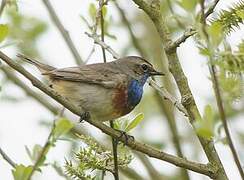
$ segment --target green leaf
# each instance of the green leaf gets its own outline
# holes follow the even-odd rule
[[[213,132],[207,127],[206,127],[202,124],[198,125],[201,127],[197,127],[197,134],[201,136],[202,137],[209,139],[211,139],[213,136]]]
[[[205,48],[199,47],[198,46],[199,52],[200,54],[204,56],[211,56],[211,53],[210,55],[209,49],[208,49],[204,47]]]
[[[38,56],[38,51],[36,46],[37,46],[39,38],[47,29],[47,24],[39,19],[34,17],[25,15],[20,15],[22,14],[17,12],[12,8],[8,10],[10,11],[6,11],[7,18],[9,19],[9,25],[8,23],[9,29],[9,33],[8,37],[14,42],[16,41],[16,47],[18,52],[22,52],[23,54],[27,54],[30,56]],[[25,43],[18,43],[19,41],[23,42]]]
[[[204,111],[204,115],[203,116],[204,120],[210,123],[213,122],[214,118],[214,115],[212,109],[210,105],[206,105]]]
[[[55,128],[53,134],[54,138],[56,138],[56,139],[62,135],[63,135],[69,132],[73,127],[73,125],[68,119],[64,118],[59,118],[61,119],[57,120]]]
[[[184,10],[192,12],[194,10],[195,10],[197,4],[197,0],[179,0],[178,3]]]
[[[2,42],[7,36],[9,32],[9,29],[7,24],[0,24],[0,42]]]
[[[18,11],[18,5],[17,0],[7,0],[7,4],[9,8],[10,7],[14,9],[16,11]]]
[[[128,132],[137,126],[144,118],[144,114],[143,113],[139,113],[128,125],[125,129],[125,132]]]
[[[120,119],[116,119],[114,122],[113,120],[114,124],[114,128],[120,130],[124,131],[124,129],[128,126],[129,122],[130,121],[126,118],[118,118]]]
[[[102,9],[103,18],[105,19],[107,12],[107,7],[105,6],[103,6]]]
[[[211,26],[208,27],[208,31],[211,41],[212,39],[212,43],[216,48],[219,45],[223,38],[223,33],[222,33],[223,31],[222,26],[220,22],[216,21],[217,22],[213,22],[211,25]]]
[[[96,7],[94,3],[91,3],[89,6],[89,14],[92,19],[95,19],[97,10]]]
[[[211,139],[214,135],[214,115],[212,111],[212,109],[210,105],[206,105],[208,106],[205,106],[204,112],[203,119],[197,119],[195,123],[195,127],[198,134],[203,137],[209,139]]]
[[[33,147],[32,152],[31,151],[26,145],[25,148],[29,157],[32,161],[32,162],[36,162],[40,155],[43,149],[41,145],[37,144]],[[37,165],[38,166],[42,166],[44,162],[46,159],[46,153],[43,153],[43,154]]]
[[[27,166],[27,167],[21,164],[19,166],[18,164],[14,170],[12,170],[13,177],[14,175],[14,180],[28,180],[28,178],[33,168],[32,166]]]
[[[239,18],[240,17],[242,19],[244,19],[244,10],[242,9],[237,10],[236,12]]]
[[[121,128],[121,124],[119,120],[112,121],[114,122],[114,128],[116,129],[120,129]]]
[[[34,162],[38,159],[40,154],[42,150],[42,146],[38,144],[34,145],[34,146],[32,150],[32,152],[30,152],[30,150],[26,147],[28,150],[27,152],[33,162]]]

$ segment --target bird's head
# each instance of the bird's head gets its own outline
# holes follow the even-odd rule
[[[134,79],[135,79],[142,82],[144,84],[146,81],[148,77],[158,75],[164,75],[162,72],[156,71],[151,63],[150,63],[146,60],[140,57],[134,56],[128,56],[117,60],[117,64],[122,71]]]

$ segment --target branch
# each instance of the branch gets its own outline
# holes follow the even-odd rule
[[[221,95],[218,81],[215,70],[215,66],[214,65],[210,65],[210,71],[212,75],[212,81],[214,86],[215,94],[216,99],[218,108],[219,109],[220,117],[222,121],[224,128],[227,140],[233,156],[237,167],[242,179],[244,179],[244,175],[243,168],[239,159],[233,142],[231,136],[228,126],[227,120],[225,112],[223,105],[223,101]]]
[[[60,32],[67,45],[71,52],[77,64],[79,65],[84,64],[81,62],[83,62],[73,42],[72,41],[68,32],[64,27],[58,17],[55,11],[49,1],[50,0],[42,0],[49,13],[51,19],[56,26]]]
[[[120,168],[120,170],[124,175],[128,177],[128,179],[141,180],[145,179],[142,175],[138,173],[139,172],[131,168],[127,167],[128,168]]]
[[[51,145],[52,145],[50,141],[51,139],[51,137],[55,128],[55,121],[53,121],[53,125],[51,130],[49,134],[45,144],[42,149],[39,155],[38,156],[37,160],[36,160],[30,173],[29,174],[28,178],[26,179],[30,180],[35,171],[38,169],[41,163],[48,152]]]
[[[173,14],[173,16],[176,21],[176,22],[180,28],[185,29],[185,25],[175,16],[175,13],[173,9],[171,0],[167,0],[167,2],[169,9],[171,13],[172,16]]]
[[[58,108],[53,105],[45,98],[41,96],[30,88],[30,87],[25,84],[16,76],[14,72],[7,67],[5,66],[0,66],[0,68],[5,74],[8,79],[12,81],[16,85],[23,89],[26,94],[27,95],[35,99],[36,100],[45,107],[49,110],[54,114],[57,114],[58,112]]]
[[[119,57],[119,55],[109,46],[99,39],[99,36],[95,33],[91,34],[87,32],[84,33],[89,37],[93,39],[95,44],[98,44],[106,50],[112,55],[114,59],[118,59]]]
[[[206,175],[210,177],[214,177],[215,173],[215,169],[211,166],[186,160],[187,159],[177,157],[161,151],[159,151],[145,144],[136,141],[131,138],[129,139],[121,135],[121,132],[115,130],[107,126],[100,122],[91,120],[87,120],[87,122],[96,127],[106,134],[111,136],[126,144],[129,147],[134,150],[139,151],[151,157],[165,161],[166,161],[175,165],[179,167],[182,167],[202,174]],[[0,58],[10,66],[31,81],[33,85],[48,95],[61,104],[67,109],[79,116],[81,116],[83,112],[81,112],[79,108],[75,106],[66,99],[58,94],[50,88],[44,84],[27,71],[24,68],[0,51]]]
[[[59,108],[53,105],[48,101],[30,88],[21,81],[8,67],[4,66],[0,66],[0,67],[3,71],[8,79],[10,80],[25,92],[25,93],[31,97],[36,100],[46,108],[52,113],[55,114],[57,114],[59,110],[58,110]],[[86,136],[90,135],[89,133],[85,131],[85,128],[77,125],[75,125],[72,129],[71,131],[75,134],[84,135]],[[127,168],[120,168],[120,172],[121,171],[125,174],[132,177],[140,177],[136,172],[131,169]],[[144,179],[142,178],[136,178],[139,179]],[[98,140],[97,143],[99,144]]]
[[[188,38],[196,34],[196,30],[191,28],[188,28],[180,38],[173,42],[168,38],[166,38],[166,35],[169,34],[169,33],[165,31],[166,34],[162,34],[161,37],[168,41],[168,45],[166,45],[165,51],[169,53],[175,51],[177,47],[179,47],[181,43],[185,42],[187,38]],[[151,6],[144,1],[142,0],[133,0],[138,6],[139,4],[139,8],[144,10],[151,18],[152,19],[156,19],[161,18],[160,13],[160,12],[155,11],[155,9],[151,4]],[[209,8],[205,14],[203,14],[203,16],[205,19],[210,15],[212,14],[219,1],[220,0],[215,0],[215,2]]]
[[[161,108],[160,109],[165,116],[170,129],[169,130],[171,134],[172,138],[171,140],[175,148],[177,156],[182,157],[183,159],[184,155],[182,149],[181,144],[183,144],[182,139],[183,139],[179,134],[175,117],[174,110],[173,110],[171,105],[165,101],[161,100],[160,97],[158,97],[157,100]],[[182,180],[190,180],[189,174],[188,174],[187,170],[182,168],[180,174],[181,172],[180,176]],[[160,94],[158,93],[156,93],[157,96],[160,96]]]
[[[104,32],[105,34],[104,29],[104,19],[102,10],[103,8],[103,0],[99,0],[99,6],[98,13],[96,13],[100,15],[97,17],[100,17],[101,29],[101,41],[105,43],[105,39]],[[106,55],[105,48],[103,47],[101,47],[102,50],[103,60],[105,64],[107,60],[106,59]],[[99,19],[96,20],[99,21]]]
[[[209,69],[212,79],[212,81],[214,88],[215,97],[216,99],[219,112],[221,121],[222,121],[224,128],[224,129],[228,143],[229,146],[231,151],[234,158],[235,163],[242,178],[243,180],[244,178],[244,173],[242,168],[241,163],[238,157],[238,155],[234,146],[228,126],[225,111],[223,105],[223,101],[221,95],[220,89],[219,87],[219,83],[216,75],[216,71],[213,58],[214,50],[212,47],[206,28],[206,20],[204,16],[204,0],[201,0],[201,16],[202,30],[205,36],[207,47],[210,51],[209,62],[210,60]]]
[[[104,19],[102,10],[104,3],[103,5],[103,0],[99,0],[99,7],[97,11],[96,19],[94,27],[93,33],[96,33],[99,21],[100,21],[101,29],[101,39],[103,43],[104,41]],[[112,149],[114,161],[114,166],[112,174],[113,174],[115,180],[119,180],[118,165],[117,147],[117,143],[115,138],[111,137],[112,143]],[[102,54],[104,63],[106,63],[106,53],[104,48],[102,47],[101,46],[102,52]],[[104,179],[106,171],[104,169],[102,172],[102,180]],[[110,127],[114,129],[114,125],[113,121],[110,121]],[[94,45],[93,47],[95,47]]]
[[[50,111],[51,113],[56,114],[58,113],[58,109],[60,108],[56,107],[50,103],[44,98],[30,88],[21,81],[8,67],[4,66],[0,66],[0,67],[3,71],[9,80],[10,80],[20,88],[28,95],[37,101]],[[127,167],[128,168],[120,168],[121,171],[125,174],[133,178],[134,177],[141,177],[136,179],[143,179],[143,178],[134,171],[131,169]],[[79,127],[76,124],[72,129],[71,131],[75,134],[83,135],[88,136],[88,135],[91,136],[88,132],[86,132],[84,127],[80,128],[80,124]],[[97,143],[99,144],[98,140]],[[1,152],[1,148],[0,150]]]
[[[169,30],[161,13],[160,4],[157,6],[153,6],[148,4],[142,0],[133,0],[135,4],[137,4],[140,8],[144,10],[146,14],[147,14],[154,24],[159,34],[160,38],[162,44],[167,57],[169,61],[168,60],[169,65],[169,69],[173,76],[179,89],[182,99],[182,104],[186,109],[189,116],[190,122],[194,129],[194,120],[201,118],[201,116],[196,104],[188,83],[187,79],[184,73],[176,53],[176,49],[173,51],[166,51],[172,43]],[[216,150],[214,146],[213,141],[206,139],[198,135],[198,138],[210,163],[214,165],[218,170],[214,179],[223,180],[228,178]]]
[[[2,156],[4,160],[5,160],[14,168],[18,165],[13,161],[11,159],[2,149],[0,146],[0,153]]]
[[[53,141],[54,141],[52,137],[54,133],[56,125],[56,120],[62,116],[63,116],[63,114],[65,110],[65,108],[62,108],[59,113],[57,117],[54,119],[51,131],[50,132],[44,146],[43,147],[39,155],[38,156],[37,160],[36,160],[30,173],[29,174],[28,178],[26,179],[30,180],[35,171],[41,166],[43,162],[43,158],[46,157],[46,156],[49,151],[51,146],[53,146]]]
[[[187,39],[197,33],[196,29],[190,28],[186,30],[183,35],[168,46],[165,50],[166,52],[171,53],[169,52],[173,52],[175,51],[177,47],[179,47],[181,43],[185,42],[186,40]],[[206,13],[202,12],[201,11],[202,16],[201,14],[201,19],[205,21],[208,17],[210,15],[213,13],[215,8],[220,0],[215,0],[214,2],[209,8]]]
[[[144,154],[136,152],[136,154],[137,156],[144,165],[146,168],[152,180],[161,180],[162,178],[162,176],[160,174],[154,167],[148,158],[148,156],[147,158]]]
[[[141,55],[142,57],[146,57],[146,55],[143,50],[141,46],[140,47],[140,43],[134,34],[130,23],[125,14],[124,11],[119,5],[117,1],[114,1],[115,5],[119,12],[122,19],[122,21],[126,26],[129,32],[132,42],[134,46],[138,51]]]
[[[190,37],[197,33],[195,29],[191,28],[190,28],[184,32],[184,34],[172,43],[166,48],[165,49],[166,53],[170,53],[176,51],[176,47],[177,48]]]
[[[0,18],[2,14],[7,3],[7,0],[2,0],[0,7]]]
[[[150,80],[148,82],[150,86],[152,86],[159,94],[163,99],[168,100],[181,112],[187,117],[188,117],[188,114],[184,106],[173,96],[163,87],[159,87],[155,82],[156,81]]]
[[[50,111],[51,113],[56,114],[58,113],[59,109],[59,108],[53,105],[39,94],[38,93],[34,91],[22,82],[8,67],[2,65],[0,67],[5,74],[7,78],[20,88],[28,95],[37,101]],[[120,168],[120,170],[122,173],[135,179],[143,179],[142,177],[133,170],[127,167],[128,168]],[[85,127],[81,127],[81,125],[77,125],[77,124],[71,129],[72,133],[81,135],[90,136],[91,136],[85,129]],[[98,141],[96,142],[99,144],[100,144]],[[139,178],[140,176],[142,178]],[[138,178],[136,178],[137,176]]]
[[[204,15],[205,8],[204,4],[204,0],[202,0],[200,1],[201,9],[201,17],[200,21],[202,24],[202,31],[203,31],[207,46],[210,52],[209,61],[210,61],[209,68],[210,73],[212,78],[212,81],[214,88],[215,97],[216,99],[219,112],[221,121],[222,121],[224,128],[224,129],[228,143],[229,146],[231,151],[234,158],[235,163],[242,178],[244,180],[244,172],[242,168],[241,163],[238,157],[238,155],[234,146],[228,126],[225,111],[223,105],[223,101],[221,95],[220,89],[219,87],[219,83],[216,75],[216,71],[214,63],[214,50],[211,44],[210,40],[209,35],[206,29],[206,19]],[[215,7],[219,1],[215,1],[216,5],[215,3]]]
[[[211,5],[207,11],[204,16],[205,19],[207,19],[209,15],[211,15],[214,11],[215,8],[220,0],[215,0],[212,5]]]

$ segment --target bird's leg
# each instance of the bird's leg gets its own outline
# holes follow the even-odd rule
[[[121,134],[118,139],[125,138],[125,143],[123,144],[127,145],[129,140],[134,141],[135,139],[133,136],[129,135],[124,131],[116,129],[117,132],[118,130]]]
[[[81,114],[79,122],[81,123],[85,120],[86,122],[86,120],[90,120],[91,117],[89,112],[87,111],[86,111],[82,114]]]

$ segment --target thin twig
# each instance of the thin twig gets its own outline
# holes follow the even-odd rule
[[[107,3],[111,0],[106,0],[103,2],[103,6],[109,4]]]
[[[2,0],[0,8],[0,18],[2,14],[7,3],[7,0]]]
[[[87,122],[98,128],[103,132],[115,138],[124,143],[129,147],[134,150],[139,151],[151,157],[165,161],[173,164],[180,167],[184,167],[185,168],[199,173],[204,174],[212,178],[215,177],[216,173],[216,169],[209,165],[194,162],[187,160],[184,158],[180,158],[161,151],[155,149],[143,143],[138,142],[134,139],[128,139],[123,136],[121,136],[121,133],[107,126],[100,122],[89,119],[91,120],[87,120]],[[79,107],[77,107],[74,105],[69,101],[63,97],[58,94],[49,87],[45,85],[39,80],[17,63],[0,51],[0,58],[6,63],[14,69],[20,73],[32,82],[33,85],[48,95],[61,104],[66,108],[75,114],[79,116],[81,116],[83,112],[81,112]]]
[[[181,36],[167,47],[165,50],[167,53],[174,52],[176,49],[178,47],[190,37],[197,33],[195,29],[191,28],[190,28],[186,30],[182,36]]]
[[[137,152],[135,153],[140,160],[144,165],[148,171],[149,174],[152,180],[161,180],[162,178],[161,174],[156,170],[150,161],[148,157],[147,158],[144,154]]]
[[[188,114],[186,110],[182,104],[173,96],[166,90],[167,89],[163,87],[159,87],[155,82],[156,81],[150,80],[148,82],[150,86],[152,86],[159,94],[162,98],[168,100],[180,111],[187,117],[188,117]]]
[[[206,20],[204,12],[205,10],[205,0],[201,0],[199,1],[200,3],[200,8],[201,6],[200,13],[200,22],[202,22],[202,23],[205,27],[206,23]]]
[[[82,16],[79,17],[81,17],[81,21],[82,19],[86,25],[88,28],[88,29],[92,31],[93,27],[92,24],[91,26],[87,19]]]
[[[209,15],[211,15],[214,11],[215,8],[220,0],[215,0],[212,5],[211,5],[207,11],[204,16],[205,19],[207,19]]]
[[[177,128],[178,124],[176,122],[174,111],[170,105],[170,104],[160,99],[160,97],[158,97],[157,100],[159,104],[160,108],[162,112],[165,116],[170,129],[170,133],[172,134],[172,140],[171,140],[175,148],[176,152],[176,153],[178,156],[183,158],[184,156],[183,151],[181,145],[182,143],[183,145],[182,139],[183,139],[179,133]],[[189,180],[190,178],[187,170],[183,168],[182,167],[180,174],[181,172],[181,176],[182,180]],[[161,96],[160,95],[157,91],[156,94],[157,96]]]
[[[134,46],[138,51],[141,55],[142,57],[146,57],[146,53],[143,50],[141,46],[139,41],[137,39],[133,32],[131,25],[124,12],[124,11],[119,5],[117,1],[114,1],[115,5],[119,12],[122,19],[122,21],[125,25],[127,28],[131,38],[132,42],[132,43]]]
[[[127,179],[138,180],[145,180],[145,178],[140,174],[139,173],[136,168],[134,171],[134,169],[127,167],[125,168],[120,168],[120,170],[122,173],[123,174],[127,177],[129,178]]]
[[[99,7],[97,13],[96,19],[94,27],[94,33],[96,33],[98,24],[100,20],[101,26],[101,39],[103,43],[104,41],[104,22],[102,9],[103,7],[103,0],[99,0]],[[116,178],[116,174],[115,169],[116,168],[118,164],[116,163],[118,163],[117,158],[117,145],[115,145],[115,141],[113,140],[116,140],[112,137],[111,136],[112,143],[112,147],[114,159],[114,172],[112,173],[114,176],[114,178]],[[106,63],[106,56],[105,49],[102,47],[101,46],[103,58],[104,63]],[[102,172],[102,180],[104,179],[106,171],[104,169]],[[113,128],[113,123],[114,122],[110,121],[110,127]],[[94,45],[93,47],[95,47]]]
[[[91,57],[95,51],[95,45],[93,45],[92,49],[88,55],[84,62],[84,64],[87,64],[89,61]]]
[[[53,22],[56,26],[60,32],[72,54],[77,64],[79,65],[83,64],[82,58],[80,57],[79,53],[70,37],[69,32],[65,29],[63,25],[59,19],[49,0],[42,0],[49,13],[50,16]]]
[[[114,178],[115,180],[119,180],[119,176],[118,163],[118,154],[117,150],[118,144],[117,139],[116,139],[112,137],[111,136],[112,140],[112,146],[114,161],[114,173],[113,171]],[[101,31],[101,41],[105,43],[104,30],[104,22],[103,11],[102,11],[104,3],[103,0],[99,0],[99,9],[98,14],[100,14]],[[101,47],[102,50],[103,60],[105,64],[107,60],[106,59],[106,53],[104,47]],[[113,121],[110,121],[110,127],[114,129],[114,125]],[[96,20],[99,21],[99,19]]]
[[[180,28],[185,29],[185,25],[175,16],[175,13],[173,9],[171,0],[167,0],[167,2],[169,9],[171,13],[172,16],[173,14],[173,16],[176,21],[176,22]]]
[[[45,143],[45,144],[42,149],[38,157],[33,166],[32,170],[29,175],[28,180],[30,180],[34,173],[39,167],[41,162],[42,162],[43,157],[45,157],[48,152],[49,149],[51,145],[51,142],[50,142],[53,132],[55,128],[55,121],[53,121],[53,125],[51,130]]]
[[[100,14],[101,31],[101,41],[105,43],[105,38],[104,33],[105,35],[104,28],[104,23],[103,10],[102,12],[103,6],[103,0],[99,0],[99,6],[100,12],[97,13]],[[104,47],[101,47],[102,50],[103,60],[105,64],[107,62],[106,58],[106,54],[105,49]]]
[[[5,160],[14,168],[16,168],[17,164],[12,160],[11,159],[2,149],[0,146],[0,153],[4,160]]]
[[[202,24],[202,30],[206,39],[207,47],[212,53],[209,54],[211,54],[209,57],[210,62],[209,69],[212,79],[213,87],[214,85],[214,90],[218,108],[220,114],[220,118],[223,124],[227,140],[235,162],[242,179],[244,180],[244,173],[237,153],[232,140],[230,132],[228,126],[225,111],[223,105],[223,101],[222,99],[218,81],[215,68],[213,56],[213,49],[210,43],[209,35],[208,34],[206,28],[206,19],[204,13],[205,6],[204,5],[205,0],[201,0],[200,2],[201,8],[201,17],[200,21]],[[218,2],[217,0],[217,2],[216,5]]]
[[[171,53],[169,52],[173,52],[177,49],[176,48],[180,46],[180,44],[184,42],[190,37],[197,33],[197,31],[196,30],[192,28],[188,28],[180,37],[169,45],[165,50],[166,52]],[[201,13],[201,19],[207,19],[209,15],[211,15],[214,11],[215,8],[220,0],[215,0],[214,2],[209,8],[205,14],[204,11],[199,12]]]
[[[228,143],[235,161],[236,164],[238,168],[238,170],[240,174],[242,179],[244,180],[244,175],[243,168],[240,161],[231,137],[230,131],[229,130],[226,116],[225,111],[223,105],[223,101],[221,96],[220,91],[219,85],[215,70],[215,66],[212,64],[211,66],[210,64],[210,69],[213,79],[213,81],[215,93],[216,98],[219,111],[220,115],[220,117],[222,121],[224,128]]]
[[[50,132],[44,146],[43,147],[39,155],[38,156],[38,157],[33,166],[32,170],[29,175],[28,178],[28,180],[30,180],[35,171],[38,169],[42,162],[44,157],[46,156],[49,150],[52,145],[52,139],[51,141],[56,125],[56,121],[59,117],[63,116],[63,114],[65,110],[64,106],[60,111],[56,118],[54,119],[51,131]]]
[[[114,174],[113,172],[114,178],[115,180],[119,180],[119,172],[118,168],[119,170],[118,163],[118,150],[117,152],[118,148],[118,142],[116,138],[112,137],[112,147],[113,151],[114,163]],[[110,127],[114,129],[114,125],[113,121],[110,121]]]
[[[86,35],[94,40],[94,43],[98,44],[103,47],[103,48],[109,52],[110,52],[110,54],[114,57],[112,58],[118,59],[119,57],[119,55],[109,46],[99,39],[99,36],[96,34],[95,33],[91,34],[87,32],[85,32]]]

